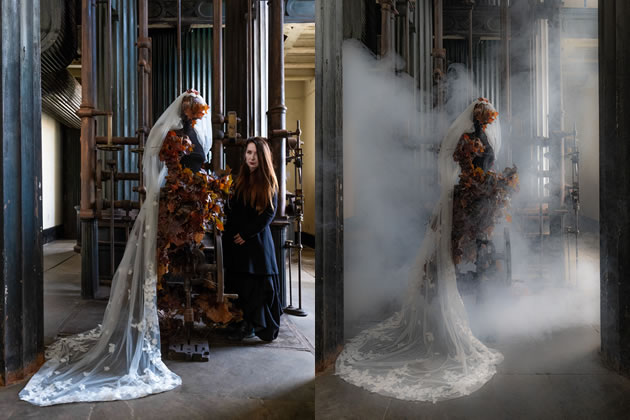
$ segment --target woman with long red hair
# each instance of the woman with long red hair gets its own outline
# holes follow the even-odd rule
[[[275,250],[269,226],[275,215],[277,204],[278,183],[274,172],[270,148],[264,139],[257,137],[247,141],[244,158],[235,185],[234,195],[226,207],[227,222],[225,229],[225,260],[227,283],[228,288],[239,295],[237,304],[243,311],[243,322],[239,324],[230,338],[237,340],[256,336],[266,341],[273,341],[277,336],[282,312],[279,293],[278,267],[275,256]]]

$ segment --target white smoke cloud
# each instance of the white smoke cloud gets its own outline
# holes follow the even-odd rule
[[[347,324],[381,319],[399,309],[408,281],[409,267],[419,249],[430,212],[437,198],[436,155],[425,151],[439,143],[448,125],[458,115],[448,114],[449,109],[460,111],[461,107],[447,104],[443,113],[420,114],[416,109],[419,100],[425,100],[426,93],[415,91],[413,80],[406,74],[394,75],[392,61],[378,60],[359,42],[349,39],[343,46],[344,86],[344,248],[345,315]],[[479,337],[530,337],[543,335],[555,330],[578,325],[599,324],[599,255],[583,255],[579,265],[577,284],[567,284],[563,271],[563,260],[550,263],[544,254],[544,270],[538,270],[540,251],[520,230],[517,222],[509,226],[511,232],[514,282],[511,287],[503,287],[500,280],[485,286],[483,298],[477,302],[464,297],[473,330]],[[456,77],[449,78],[448,99],[454,101],[480,95],[465,67],[456,67]],[[503,226],[497,226],[495,242],[499,250],[503,248]],[[534,176],[535,168],[518,168],[521,179]],[[515,206],[527,202],[528,197],[516,197],[512,200]],[[508,162],[497,162],[494,170],[501,170]],[[552,87],[551,95],[560,94],[559,89]],[[506,148],[511,139],[504,138],[503,142]],[[512,97],[518,97],[519,92],[513,90]],[[513,79],[518,80],[523,75],[515,74]]]

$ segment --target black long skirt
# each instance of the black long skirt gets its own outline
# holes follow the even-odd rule
[[[280,318],[282,311],[279,295],[279,278],[277,274],[265,275],[258,275],[246,273],[234,273],[226,272],[227,281],[226,285],[230,290],[230,292],[237,293],[239,297],[236,302],[237,306],[243,311],[244,320],[250,323],[254,326],[256,336],[265,341],[271,341],[277,338],[280,324]]]

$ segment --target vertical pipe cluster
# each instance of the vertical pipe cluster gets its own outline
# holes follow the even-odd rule
[[[138,0],[111,0],[111,4],[97,2],[96,13],[96,48],[95,52],[96,78],[96,99],[95,108],[105,110],[113,109],[113,136],[135,136],[138,125],[138,78],[134,75],[138,60],[138,51],[134,47],[137,41]],[[131,152],[130,148],[126,148],[116,155],[118,170],[125,172],[137,172],[138,155]],[[137,193],[133,192],[137,182],[123,182],[118,186],[116,199],[131,199],[136,200]],[[104,118],[98,117],[96,125],[96,136],[104,136],[106,125]],[[108,42],[110,34],[108,30],[108,24],[111,9],[111,23],[112,55],[109,54]],[[102,151],[97,151],[97,158],[106,160],[106,153]]]
[[[270,134],[275,130],[286,130],[286,115],[284,77],[284,35],[283,31],[284,15],[284,0],[270,0],[269,53],[269,106],[268,117]],[[286,219],[285,213],[286,201],[286,137],[270,137],[276,174],[279,183],[278,200],[278,206],[275,219]]]
[[[177,60],[176,35],[174,29],[150,29],[152,51],[151,58],[151,84],[154,101],[150,116],[153,120],[157,119],[168,106],[178,96],[177,76]],[[183,51],[183,67],[182,71],[183,77],[183,89],[193,88],[199,91],[208,102],[213,97],[211,88],[212,76],[212,67],[213,43],[212,28],[194,28],[189,33],[183,34],[182,43],[185,47]],[[213,103],[209,102],[212,108]]]

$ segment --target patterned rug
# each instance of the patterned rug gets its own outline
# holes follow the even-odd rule
[[[231,341],[226,338],[228,334],[224,331],[219,329],[197,329],[195,336],[203,337],[207,337],[211,348],[214,346],[226,347],[241,346],[261,346],[273,348],[281,348],[299,350],[314,353],[314,349],[312,344],[307,339],[298,329],[289,316],[283,315],[281,318],[281,324],[279,334],[276,340],[269,342],[262,341],[256,337],[251,339],[246,339],[240,342]],[[58,337],[64,337],[80,333],[94,328],[102,322],[104,312],[108,302],[104,300],[87,300],[79,303],[62,323],[57,334]],[[163,340],[163,344],[167,345],[166,340]]]

